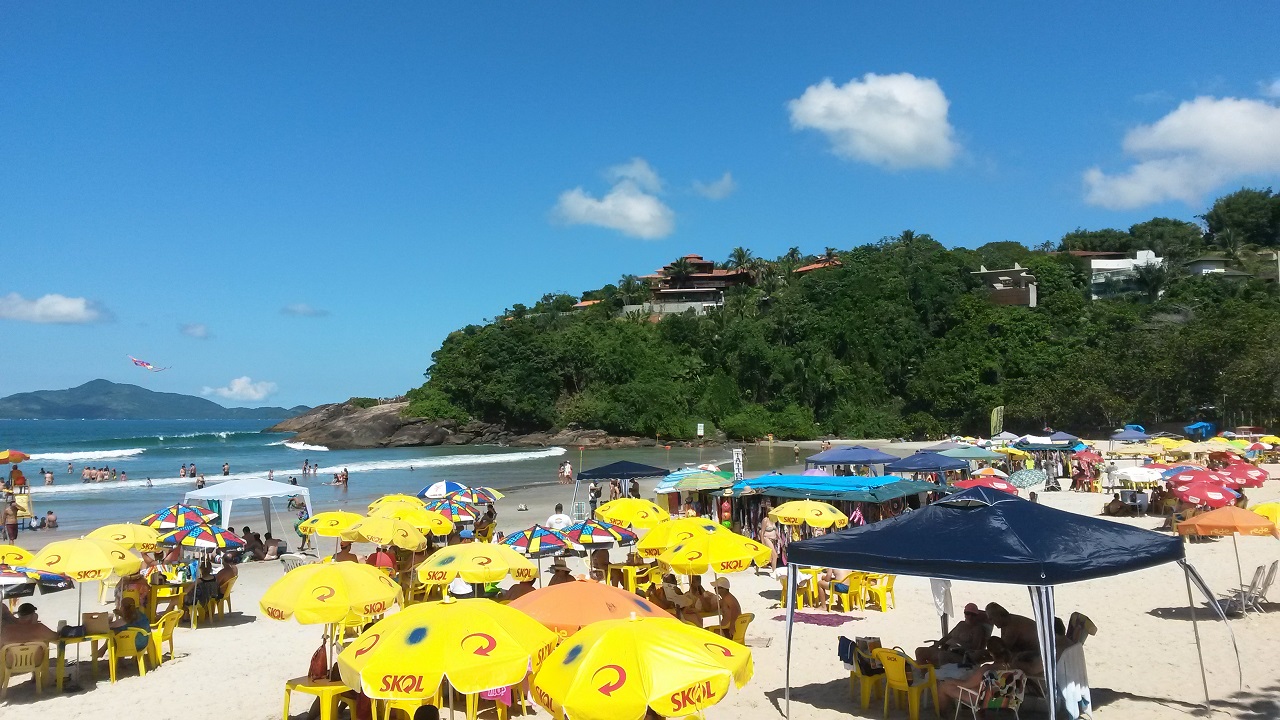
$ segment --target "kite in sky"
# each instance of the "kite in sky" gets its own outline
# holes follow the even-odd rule
[[[160,372],[169,369],[168,367],[158,368],[148,362],[141,360],[130,355],[129,357],[134,365],[145,369],[152,372]]]

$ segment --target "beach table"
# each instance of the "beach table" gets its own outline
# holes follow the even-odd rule
[[[68,644],[75,645],[86,641],[91,643],[91,655],[90,659],[91,673],[96,681],[97,676],[98,654],[99,642],[104,642],[108,653],[114,653],[115,638],[113,632],[87,634],[83,637],[67,638],[58,638],[57,643],[56,670],[55,674],[56,682],[56,688],[59,692],[63,692],[66,663],[66,648]]]

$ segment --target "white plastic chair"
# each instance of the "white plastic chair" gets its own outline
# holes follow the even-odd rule
[[[1259,597],[1258,593],[1263,583],[1266,567],[1260,565],[1256,569],[1251,582],[1247,587],[1233,591],[1233,595],[1221,604],[1224,612],[1239,613],[1247,616],[1250,608],[1260,609]]]

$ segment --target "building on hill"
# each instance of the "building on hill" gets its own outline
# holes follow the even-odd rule
[[[697,314],[704,314],[708,308],[723,306],[724,291],[731,287],[750,284],[753,278],[746,269],[724,269],[715,267],[715,263],[695,254],[689,254],[651,274],[638,278],[649,285],[650,298],[642,304],[624,306],[624,312],[642,312],[654,315],[679,314],[692,310]]]
[[[1225,256],[1211,254],[1201,256],[1186,262],[1185,266],[1189,274],[1196,276],[1213,275],[1222,277],[1226,279],[1241,280],[1253,277],[1251,274],[1229,266],[1231,262]]]
[[[1000,270],[989,270],[980,265],[980,271],[973,271],[988,289],[989,300],[994,304],[1001,305],[1023,306],[1033,308],[1037,306],[1037,284],[1035,276],[1015,262],[1013,268]]]
[[[841,267],[842,263],[839,258],[831,257],[833,258],[824,258],[810,264],[798,268],[793,271],[794,274],[805,274],[817,270],[832,267]]]
[[[1124,257],[1122,254],[1108,253],[1104,255],[1121,255],[1117,257],[1102,257],[1102,253],[1089,257],[1091,284],[1091,296],[1093,300],[1111,297],[1121,294],[1136,291],[1135,280],[1138,268],[1153,265],[1163,265],[1163,258],[1157,257],[1152,250],[1138,250],[1133,258]]]

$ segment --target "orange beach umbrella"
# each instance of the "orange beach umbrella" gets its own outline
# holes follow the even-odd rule
[[[509,606],[525,613],[565,639],[585,626],[598,621],[624,619],[631,617],[672,617],[669,613],[635,594],[594,580],[581,579],[576,581],[547,586],[533,591],[510,602]]]
[[[0,450],[0,464],[6,464],[10,463],[17,464],[29,460],[30,456],[18,450],[8,449],[10,450]]]
[[[1183,535],[1232,536],[1237,562],[1238,576],[1243,587],[1243,580],[1236,535],[1248,535],[1280,537],[1276,525],[1267,518],[1252,511],[1228,505],[1178,523],[1177,528],[1178,533]]]

